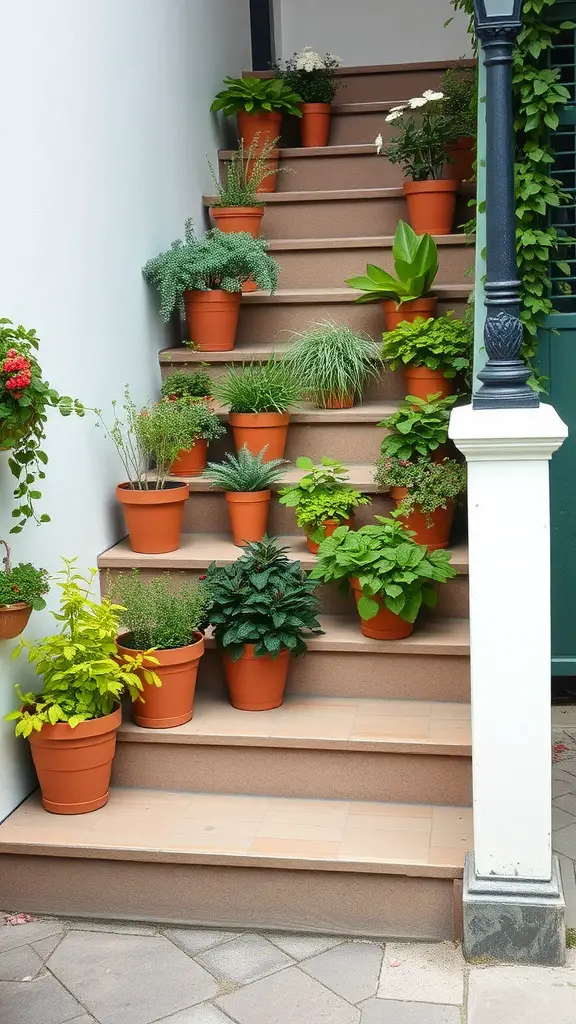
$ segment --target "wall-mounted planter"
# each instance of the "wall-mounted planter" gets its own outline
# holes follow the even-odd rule
[[[267,449],[263,458],[265,462],[275,459],[284,458],[289,420],[289,413],[229,413],[228,420],[233,432],[235,446],[238,451],[245,445],[253,455],[258,455],[266,445]]]
[[[164,729],[181,726],[193,718],[194,699],[199,662],[204,652],[204,635],[198,631],[195,643],[184,647],[169,649],[155,649],[153,656],[158,661],[158,665],[150,665],[150,669],[160,678],[162,685],[158,687],[145,683],[143,694],[144,702],[134,702],[132,714],[134,722],[140,727],[152,729]],[[133,656],[139,652],[133,648],[123,646],[122,641],[126,643],[129,638],[125,635],[117,639],[117,648],[121,655]],[[143,679],[143,673],[139,673]]]
[[[451,233],[454,217],[458,182],[452,179],[439,179],[422,181],[407,181],[402,185],[407,200],[409,219],[412,227],[417,234],[445,235]]]
[[[123,508],[130,545],[133,551],[152,554],[166,553],[177,549],[179,545],[185,502],[189,495],[189,484],[182,482],[168,482],[163,489],[137,489],[132,487],[130,483],[123,483],[117,486],[116,495]]]
[[[270,490],[249,492],[226,492],[225,494],[234,542],[235,546],[244,546],[248,543],[261,541],[267,529],[271,495]]]
[[[0,606],[0,640],[13,639],[22,633],[26,627],[31,616],[32,606],[24,602],[19,602],[11,605]]]
[[[184,292],[184,297],[190,341],[198,351],[228,351],[234,348],[239,315],[241,294],[217,290],[203,291],[192,290]]]
[[[249,711],[261,711],[274,709],[282,705],[287,678],[290,656],[289,651],[283,650],[275,660],[269,655],[255,658],[253,644],[245,644],[242,656],[235,662],[223,651],[223,663],[232,706],[240,710]]]

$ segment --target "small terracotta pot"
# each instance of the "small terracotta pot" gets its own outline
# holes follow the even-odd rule
[[[322,526],[324,533],[324,538],[331,536],[339,526],[347,526],[352,530],[354,527],[354,518],[342,519],[328,519],[323,521]],[[310,552],[314,554],[318,552],[320,545],[308,536],[306,538],[307,547]]]
[[[453,380],[445,377],[441,370],[432,370],[423,366],[407,366],[404,370],[406,393],[425,400],[430,396],[440,392],[439,398],[444,398],[453,394]]]
[[[444,508],[440,507],[428,515],[423,512],[418,505],[409,516],[401,516],[400,520],[406,527],[414,532],[413,540],[418,544],[427,546],[431,550],[442,549],[449,547],[450,535],[455,509],[455,501],[449,500]],[[406,495],[407,489],[403,487],[393,487],[390,493],[397,506]],[[431,526],[427,525],[430,520]]]
[[[269,654],[258,658],[254,656],[254,644],[245,644],[242,656],[236,661],[232,661],[229,655],[223,652],[224,669],[232,706],[242,711],[262,711],[274,709],[282,705],[289,665],[289,651],[283,650],[275,660]]]
[[[398,305],[392,300],[382,300],[381,305],[384,314],[385,326],[385,331],[391,331],[395,329],[403,322],[413,323],[418,318],[428,319],[436,315],[438,301],[436,297],[429,297],[410,301]]]
[[[328,144],[331,116],[331,103],[301,103],[302,112],[301,131],[302,146],[306,148],[313,147],[324,147]]]
[[[236,546],[244,546],[248,543],[262,540],[267,528],[271,494],[269,490],[250,492],[226,492],[225,496],[228,506],[228,510],[234,542]]]
[[[158,675],[162,683],[160,688],[144,682],[144,703],[137,701],[133,706],[132,718],[138,726],[151,729],[164,729],[176,727],[184,724],[192,719],[197,675],[199,662],[204,652],[204,635],[198,631],[196,643],[179,648],[154,650],[153,657],[159,661],[158,665],[150,665],[149,669]],[[126,636],[117,639],[117,648],[120,654],[132,656],[140,652],[133,648],[124,647],[121,642]],[[142,679],[144,674],[139,672]]]
[[[116,495],[123,507],[130,545],[133,551],[141,553],[159,554],[176,550],[179,546],[185,501],[189,495],[189,487],[187,483],[169,483],[161,490],[148,489],[140,490],[132,488],[130,483],[122,483],[116,487]]]
[[[340,396],[330,395],[325,397],[324,401],[323,408],[328,409],[339,409],[352,408],[354,405],[354,395],[352,394]]]
[[[241,294],[218,290],[210,291],[185,291],[184,296],[190,340],[198,351],[228,351],[234,348],[239,315]]]
[[[264,462],[284,457],[286,445],[289,420],[289,413],[230,413],[228,417],[229,424],[232,428],[235,446],[238,451],[245,445],[252,454],[257,455],[265,446],[269,446],[264,456]]]
[[[211,207],[211,215],[217,227],[222,231],[226,233],[246,232],[256,239],[259,235],[265,207],[240,207]]]
[[[32,756],[41,789],[42,803],[45,809],[56,814],[79,814],[93,811],[105,805],[108,799],[112,764],[116,743],[116,734],[122,720],[121,707],[109,715],[80,723],[73,729],[67,723],[45,724],[39,732],[33,731],[29,738]]]
[[[201,475],[206,467],[207,459],[208,442],[204,439],[198,438],[192,448],[188,450],[182,450],[173,464],[170,471],[172,475],[193,476]]]
[[[360,626],[362,634],[369,638],[380,640],[393,640],[406,638],[413,633],[414,625],[406,621],[388,609],[380,597],[377,595],[371,598],[380,606],[376,616],[369,620],[360,619]],[[349,582],[353,590],[357,605],[362,595],[362,591],[358,578],[350,578]]]
[[[474,163],[476,159],[476,138],[473,136],[466,136],[458,139],[451,145],[447,147],[446,153],[452,159],[446,166],[445,171],[446,177],[451,178],[459,184],[463,181],[468,181],[474,178]]]
[[[274,193],[277,187],[277,183],[279,160],[279,150],[275,148],[265,162],[266,168],[270,173],[261,182],[258,188],[258,194],[267,194]],[[247,162],[247,174],[249,178],[251,177],[254,160]]]
[[[32,606],[24,602],[18,602],[11,605],[0,606],[0,640],[12,639],[21,634],[26,627],[30,618],[32,610]]]
[[[266,143],[271,143],[281,134],[282,112],[260,110],[255,112],[242,111],[238,112],[238,121],[239,135],[243,139],[245,150],[249,149],[258,134],[260,151]]]
[[[438,179],[423,181],[408,181],[403,183],[403,190],[407,200],[409,219],[416,234],[446,235],[451,233],[454,216],[458,183],[452,179]]]

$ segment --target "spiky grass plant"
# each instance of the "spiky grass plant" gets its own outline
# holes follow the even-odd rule
[[[380,375],[382,362],[381,355],[375,343],[364,332],[357,332],[347,325],[325,320],[311,324],[309,331],[293,334],[294,340],[285,357],[291,367],[296,379],[305,382],[305,394],[318,408],[326,408],[333,400],[342,401],[361,397],[367,381]]]
[[[260,143],[260,133],[256,133],[253,141],[246,150],[243,139],[239,139],[239,146],[227,163],[226,180],[222,183],[209,160],[208,162],[218,198],[212,205],[216,207],[259,207],[265,205],[258,193],[263,182],[269,177],[278,173],[278,166],[271,166],[271,159],[274,155],[279,139],[270,140]]]
[[[272,358],[266,363],[255,363],[243,364],[239,367],[230,366],[225,374],[214,382],[214,396],[233,413],[284,413],[290,407],[298,403],[302,395],[303,388],[290,363]]]
[[[206,370],[202,369],[191,373],[180,370],[174,371],[164,378],[161,385],[161,393],[163,397],[171,399],[180,398],[186,398],[191,399],[212,397],[213,385],[212,380]]]
[[[210,481],[212,486],[228,492],[244,493],[268,490],[283,477],[285,471],[283,467],[287,464],[287,460],[277,459],[263,462],[268,445],[264,447],[256,456],[245,445],[235,454],[226,454],[222,463],[208,463],[206,476]]]

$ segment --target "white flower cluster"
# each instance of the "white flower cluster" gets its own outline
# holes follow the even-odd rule
[[[340,58],[330,54],[326,54],[324,59],[320,54],[313,51],[311,47],[305,47],[296,55],[295,62],[296,70],[310,72],[317,70],[322,70],[326,68],[326,59],[335,60],[339,66],[341,62]]]
[[[423,107],[428,103],[444,99],[444,93],[431,90],[426,90],[421,96],[412,98],[405,104],[392,108],[385,119],[388,122],[392,122],[401,117],[406,110],[412,110]],[[378,145],[378,139],[375,144]]]

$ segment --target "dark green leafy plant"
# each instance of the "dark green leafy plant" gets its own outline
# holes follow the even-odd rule
[[[409,225],[400,220],[397,226],[392,250],[396,277],[373,265],[368,265],[366,276],[354,277],[346,280],[346,284],[365,293],[355,300],[360,303],[392,299],[398,306],[402,304],[428,295],[438,272],[438,255],[436,243],[429,234],[417,235]]]
[[[255,657],[270,655],[275,658],[286,650],[295,655],[306,653],[307,639],[323,632],[318,621],[319,601],[314,592],[315,585],[302,569],[299,561],[290,561],[276,540],[265,536],[262,541],[248,544],[240,558],[230,565],[219,567],[213,562],[208,569],[207,582],[213,602],[210,617],[218,647],[226,651],[234,661],[241,657],[245,644],[255,644]]]
[[[456,67],[447,69],[443,75],[441,88],[444,98],[442,102],[442,112],[449,118],[449,130],[451,141],[466,137],[475,137],[477,129],[477,106],[478,102],[477,79],[477,69],[473,67]]]
[[[324,408],[334,400],[341,401],[361,396],[368,379],[378,377],[381,367],[381,356],[372,339],[362,332],[355,331],[347,325],[325,320],[311,325],[307,331],[293,334],[294,340],[285,356],[298,380],[305,382],[304,396],[314,402],[317,407]]]
[[[121,573],[114,577],[108,576],[107,591],[109,598],[123,608],[119,613],[120,626],[128,631],[121,636],[121,646],[137,651],[162,650],[178,648],[193,644],[198,638],[196,634],[205,628],[210,603],[209,590],[203,582],[190,579],[184,572],[173,575],[169,573],[143,581],[139,569],[133,569],[128,573]]]
[[[169,399],[186,398],[192,399],[201,398],[212,398],[213,382],[206,370],[201,369],[190,373],[179,370],[172,372],[162,380],[161,389],[162,396]]]
[[[306,471],[298,482],[285,486],[280,492],[280,503],[295,509],[297,523],[313,541],[319,543],[324,537],[322,525],[326,519],[341,520],[350,518],[358,507],[370,504],[371,499],[348,484],[349,474],[347,468],[340,462],[324,457],[318,466],[308,457],[299,457],[296,461],[297,467]]]
[[[293,372],[289,362],[271,358],[268,362],[243,364],[239,367],[230,366],[224,375],[216,380],[214,386],[215,397],[233,413],[250,413],[273,412],[283,413],[301,399],[302,387]]]
[[[0,607],[10,606],[22,602],[29,605],[35,610],[41,610],[47,605],[43,596],[49,592],[49,576],[46,569],[37,569],[30,563],[20,563],[12,567],[10,549],[6,541],[0,539],[0,543],[4,546],[6,554],[2,561],[4,568],[0,572]]]
[[[382,353],[384,360],[393,371],[402,366],[425,366],[432,370],[442,370],[446,378],[451,379],[460,374],[469,379],[471,372],[473,353],[473,340],[466,324],[449,313],[443,317],[425,319],[417,318],[413,323],[403,322],[395,329],[384,334]]]
[[[385,146],[380,134],[375,141],[378,154],[382,152],[391,163],[404,165],[404,177],[409,177],[414,181],[420,181],[443,178],[446,159],[446,148],[451,140],[451,119],[444,114],[442,109],[443,93],[427,89],[421,97],[416,97],[392,109],[385,119],[388,123],[392,123],[399,134]]]
[[[211,204],[216,207],[264,207],[259,190],[265,179],[278,173],[278,167],[272,167],[270,161],[278,144],[278,138],[260,143],[258,132],[249,147],[245,149],[243,140],[239,140],[239,147],[227,162],[226,177],[224,183],[217,175],[210,162],[208,162],[217,193],[217,202]]]
[[[375,476],[376,482],[384,488],[401,487],[407,489],[406,497],[402,498],[393,514],[395,516],[410,516],[417,507],[426,515],[429,527],[432,523],[431,515],[437,508],[445,508],[448,502],[457,500],[466,490],[466,467],[453,459],[445,459],[440,462],[434,462],[430,458],[422,457],[412,461],[382,454],[377,466]]]
[[[283,62],[279,61],[273,65],[277,78],[283,80],[300,98],[303,103],[332,103],[339,84],[335,79],[336,72],[341,64],[340,58],[328,52],[322,56],[314,51],[309,47],[305,47],[298,53],[294,53],[292,57]]]
[[[225,116],[230,116],[242,111],[249,113],[270,112],[274,111],[301,117],[300,103],[301,99],[282,79],[243,78],[237,79],[228,77],[224,79],[225,88],[217,94],[210,108],[212,112],[222,111]]]
[[[451,396],[441,399],[438,393],[424,400],[416,396],[408,395],[396,412],[379,423],[378,426],[387,428],[392,432],[384,438],[381,445],[382,456],[395,457],[402,460],[412,460],[420,456],[427,456],[448,442],[448,429],[451,409],[458,396]]]
[[[343,525],[321,542],[316,564],[310,575],[311,579],[328,583],[340,580],[343,592],[348,592],[350,578],[358,578],[363,593],[358,604],[358,611],[362,619],[369,620],[376,616],[379,606],[373,597],[378,596],[389,610],[410,623],[415,621],[422,605],[432,608],[438,602],[433,582],[443,583],[457,574],[450,563],[451,552],[441,549],[429,552],[427,547],[418,545],[412,540],[412,533],[404,528],[397,520],[376,516],[377,524],[364,526],[356,532]]]
[[[222,464],[208,463],[207,470],[205,476],[211,482],[211,486],[225,491],[242,493],[268,490],[281,479],[285,471],[282,467],[288,463],[283,459],[275,459],[265,462],[263,460],[268,446],[264,447],[257,455],[252,454],[245,445],[235,454],[225,453]]]

